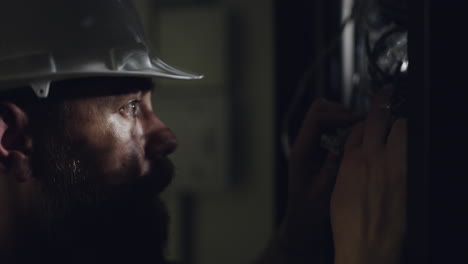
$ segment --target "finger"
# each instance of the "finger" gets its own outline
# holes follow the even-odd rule
[[[384,147],[386,139],[388,129],[391,120],[390,101],[393,90],[392,86],[386,86],[375,96],[372,105],[365,122],[363,145],[363,148],[373,153],[377,150]]]
[[[345,146],[345,150],[344,148],[345,153],[348,153],[362,146],[364,134],[364,127],[365,123],[362,121],[355,125],[352,130],[346,141]]]
[[[307,116],[311,112],[320,112],[339,111],[337,112],[343,111],[348,112],[349,110],[342,104],[335,102],[330,101],[323,98],[319,98],[314,101],[309,109]]]
[[[348,125],[355,121],[355,117],[351,113],[345,112],[320,112],[322,113],[316,112],[313,118],[306,120],[302,127],[294,145],[293,149],[293,153],[304,158],[308,160],[317,160],[317,155],[321,154],[320,142],[321,144],[321,136],[325,129],[329,129],[332,127],[339,127],[343,126]]]
[[[399,119],[392,126],[386,145],[387,158],[391,166],[388,168],[389,172],[386,177],[385,186],[387,186],[387,193],[391,194],[392,199],[386,206],[389,216],[393,219],[395,223],[400,223],[401,227],[395,230],[400,230],[404,231],[405,216],[407,192],[406,187],[407,189],[407,119]]]
[[[394,124],[391,129],[390,133],[387,140],[386,150],[388,153],[388,158],[395,164],[394,168],[400,170],[400,174],[406,172],[407,156],[407,119],[398,119]]]
[[[332,102],[322,98],[319,98],[311,105],[303,121],[298,137],[306,137],[311,138],[310,135],[316,132],[322,132],[324,129],[332,127],[337,127],[345,125],[352,116],[351,112],[343,105],[338,103]]]
[[[321,139],[319,135],[324,128],[324,127],[345,125],[351,119],[353,119],[352,115],[343,105],[336,103],[330,102],[322,98],[317,100],[313,103],[309,109],[303,122],[301,128],[297,137],[295,145],[299,145],[308,148],[315,143]]]
[[[315,143],[320,140],[320,134],[324,129],[345,126],[356,120],[356,117],[342,105],[338,103],[331,102],[321,98],[314,102],[309,109],[303,122],[296,140],[302,146],[309,148]]]
[[[339,104],[320,99],[314,102],[309,109],[292,149],[291,156],[291,168],[302,170],[307,170],[308,173],[301,173],[298,175],[310,175],[319,171],[322,165],[323,151],[320,146],[321,140],[321,135],[324,130],[333,127],[339,127],[348,125],[355,121],[356,117],[343,106]],[[306,180],[304,179],[296,179],[299,180]]]
[[[329,152],[327,157],[319,173],[320,177],[317,177],[317,182],[318,181],[315,185],[316,188],[321,188],[316,192],[323,192],[327,194],[331,194],[336,178],[338,171],[340,163],[339,162],[339,157],[335,154]]]

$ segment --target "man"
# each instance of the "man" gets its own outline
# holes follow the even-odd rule
[[[151,77],[196,79],[200,76],[175,69],[156,58],[144,36],[131,6],[126,1],[106,0],[96,1],[88,0],[74,1],[52,0],[45,1],[17,0],[4,5],[0,15],[0,29],[4,38],[0,45],[0,262],[9,263],[164,263],[164,249],[167,239],[168,215],[158,196],[171,181],[173,168],[167,156],[177,148],[176,138],[169,128],[154,114],[151,103]],[[328,222],[330,201],[336,263],[397,263],[404,229],[405,126],[402,120],[394,124],[387,139],[389,112],[384,106],[389,102],[390,89],[377,97],[368,118],[356,126],[348,141],[336,183],[330,166],[333,156],[322,164],[318,146],[320,134],[324,129],[352,124],[357,119],[340,105],[325,101],[316,102],[311,107],[292,152],[290,163],[290,198],[286,220],[266,251],[259,258],[257,263],[303,263],[316,261],[322,233]],[[389,188],[398,195],[388,195]]]
[[[176,148],[176,140],[172,133],[152,112],[150,100],[150,84],[144,78],[92,78],[58,82],[52,85],[47,102],[27,100],[27,104],[19,101],[2,104],[2,180],[8,194],[9,208],[11,234],[7,246],[14,258],[32,258],[45,263],[56,259],[58,264],[69,258],[71,263],[93,263],[94,258],[101,263],[111,262],[114,254],[121,260],[129,261],[153,259],[162,260],[162,250],[167,238],[167,216],[163,206],[152,197],[160,193],[171,181],[172,167],[166,156]]]

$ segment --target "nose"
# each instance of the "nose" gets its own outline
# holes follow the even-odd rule
[[[176,150],[178,144],[177,139],[175,135],[169,127],[160,120],[157,116],[153,114],[149,121],[150,121],[148,127],[146,135],[146,142],[145,151],[147,155],[151,158],[155,157],[166,156],[172,153]]]

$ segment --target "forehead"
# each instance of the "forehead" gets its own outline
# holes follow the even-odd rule
[[[98,97],[118,95],[132,93],[140,91],[147,91],[153,89],[154,85],[151,78],[135,77],[92,77],[90,78],[84,78],[61,81],[53,83],[51,89],[49,96],[50,99],[57,99],[61,100],[72,99],[77,99],[87,97]]]

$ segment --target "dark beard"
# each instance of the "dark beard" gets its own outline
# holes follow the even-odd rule
[[[103,177],[95,172],[97,164],[93,164],[82,156],[75,158],[75,146],[70,142],[56,138],[52,140],[35,141],[41,143],[35,146],[35,151],[33,168],[43,189],[43,199],[37,202],[37,211],[29,215],[25,215],[24,230],[17,260],[17,263],[164,263],[164,252],[167,244],[169,219],[166,207],[157,196],[168,183],[161,184],[161,179],[167,182],[173,172],[172,163],[164,156],[153,161],[151,173],[142,177],[130,177],[129,182],[118,186],[109,186],[102,181]],[[134,158],[129,157],[128,164],[132,164],[123,173],[139,175],[138,166]]]

